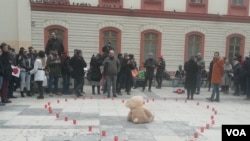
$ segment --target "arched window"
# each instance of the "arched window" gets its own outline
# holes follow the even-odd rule
[[[226,52],[226,56],[230,59],[228,60],[232,60],[235,55],[242,55],[242,56],[244,55],[245,43],[245,37],[243,35],[237,34],[231,34],[233,35],[229,35],[227,38]]]
[[[119,29],[112,27],[106,27],[100,30],[100,34],[99,38],[100,36],[99,48],[99,52],[103,53],[102,52],[102,47],[103,47],[108,43],[106,42],[111,42],[111,45],[114,49],[115,53],[119,53],[121,50],[121,31]]]
[[[68,54],[68,30],[65,28],[61,26],[57,25],[51,25],[53,26],[49,26],[44,29],[44,42],[45,48],[47,43],[47,42],[50,37],[52,32],[55,32],[57,36],[57,38],[61,40],[63,43],[64,47],[64,51]]]
[[[144,61],[148,58],[148,54],[150,53],[154,53],[153,54],[156,60],[157,58],[160,54],[161,48],[161,33],[157,31],[153,30],[147,30],[141,33],[141,51],[140,62],[143,63],[144,63]]]
[[[197,32],[193,32],[186,34],[185,45],[185,50],[184,59],[185,61],[190,60],[188,59],[192,56],[196,56],[198,52],[202,53],[203,56],[204,54],[204,38],[205,38],[204,34]]]

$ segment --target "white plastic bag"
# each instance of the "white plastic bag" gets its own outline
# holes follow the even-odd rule
[[[43,82],[43,87],[47,86],[47,76],[45,74]]]

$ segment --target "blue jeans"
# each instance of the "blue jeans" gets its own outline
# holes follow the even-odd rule
[[[211,99],[214,100],[214,96],[215,98],[215,100],[220,100],[219,86],[220,88],[219,84],[212,84],[212,94]],[[217,96],[215,96],[215,95],[216,95]]]
[[[58,92],[58,83],[59,77],[57,76],[53,76],[49,75],[49,80],[48,89],[48,93],[51,93],[52,91],[52,85],[54,85],[54,91],[53,91],[56,95]]]
[[[63,92],[64,94],[68,94],[69,92],[70,79],[70,75],[64,74],[63,77]]]
[[[23,91],[26,86],[27,91],[30,91],[30,84],[31,76],[32,75],[28,74],[28,72],[21,71],[20,73],[21,81],[21,91]]]
[[[201,83],[201,73],[199,71],[197,75],[196,85],[197,93],[201,92],[200,91]]]

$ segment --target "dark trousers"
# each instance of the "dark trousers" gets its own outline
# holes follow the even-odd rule
[[[42,86],[43,82],[44,81],[36,81],[39,93],[39,96],[43,96],[43,90],[44,92],[43,88],[43,84]]]
[[[130,72],[126,72],[128,73],[125,73],[125,90],[126,92],[130,92],[131,90],[131,85],[132,87],[131,83],[132,79],[132,76]]]
[[[34,95],[35,92],[34,87],[34,75],[31,75],[30,84],[30,90],[32,95]]]
[[[8,92],[8,97],[13,97],[14,85],[15,80],[15,76],[11,76],[10,81],[9,79]]]
[[[241,77],[240,80],[240,90],[244,93],[242,94],[246,94],[247,90],[247,86],[246,81],[247,83],[247,77],[245,76],[246,77]]]
[[[69,93],[70,79],[70,75],[66,74],[63,74],[63,92],[64,94],[68,94]]]
[[[156,77],[157,87],[161,88],[162,86],[162,77],[158,76]]]
[[[193,96],[195,92],[195,88],[187,88],[187,99],[189,99],[191,95],[191,99],[193,99]]]
[[[235,95],[240,95],[240,82],[237,80],[235,80],[234,82],[235,90],[234,96]]]
[[[125,86],[125,82],[126,76],[123,72],[121,73],[119,73],[118,76],[120,78],[117,78],[118,82],[117,80],[117,93],[120,93],[122,88],[126,87]]]
[[[122,73],[120,71],[117,75],[116,88],[116,92],[119,93],[121,92],[120,86],[121,86]]]
[[[1,101],[8,101],[8,92],[9,80],[4,79],[3,82],[1,92]]]
[[[144,91],[147,84],[147,81],[149,81],[148,90],[151,90],[152,80],[154,78],[150,77],[146,77],[144,81],[144,84],[143,89]]]
[[[82,80],[82,82],[80,90],[82,92],[84,92],[83,88],[85,83],[85,79],[83,75]]]
[[[78,76],[80,77],[75,78],[75,83],[76,81],[75,86],[75,92],[78,96],[79,95],[81,90],[82,85],[83,81],[82,83],[83,80],[82,77]]]

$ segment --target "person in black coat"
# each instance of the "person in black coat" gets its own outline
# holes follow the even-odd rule
[[[189,61],[185,63],[184,69],[186,73],[185,86],[185,87],[187,90],[187,99],[190,99],[190,95],[191,96],[191,100],[193,100],[193,96],[195,92],[196,86],[196,79],[198,71],[198,66],[196,62],[195,63],[195,58],[196,57],[192,56]]]
[[[61,70],[63,81],[63,94],[68,94],[70,93],[69,89],[70,81],[70,70],[71,72],[70,68],[70,64],[69,66],[70,61],[70,57],[65,53],[63,53],[61,60],[61,65],[62,63],[61,68],[62,66]]]
[[[246,73],[247,78],[246,76],[247,81],[247,93],[246,100],[250,100],[250,58],[248,57],[247,56],[245,62],[244,66],[243,66],[246,72]]]
[[[92,94],[95,94],[95,85],[97,88],[97,93],[100,94],[100,80],[102,79],[102,75],[101,72],[100,67],[102,64],[101,56],[102,55],[98,54],[97,55],[92,57],[91,59],[90,66],[90,79],[92,86]]]
[[[64,47],[62,41],[58,39],[55,32],[52,32],[51,35],[52,37],[48,40],[45,50],[45,52],[47,56],[49,55],[51,50],[54,49],[56,49],[59,56],[60,58],[61,56],[64,51]]]
[[[8,93],[9,83],[10,80],[12,76],[12,70],[11,63],[13,63],[12,57],[11,56],[9,52],[8,45],[6,43],[2,43],[0,46],[0,47],[2,51],[3,52],[1,57],[0,59],[2,63],[3,69],[3,82],[1,92],[1,102],[6,103],[11,103],[11,101],[9,101]]]
[[[124,80],[125,86],[125,90],[127,93],[127,95],[130,95],[131,89],[132,84],[131,86],[131,84],[133,79],[132,77],[131,70],[135,68],[135,64],[134,64],[132,59],[129,56],[129,54],[125,53],[124,56],[123,64],[122,64],[124,71],[123,69]]]
[[[145,69],[146,67],[145,78],[144,85],[142,91],[146,90],[145,89],[145,87],[147,83],[147,81],[149,81],[148,90],[150,93],[151,91],[152,80],[154,76],[154,71],[156,66],[156,62],[154,58],[153,59],[153,54],[151,53],[149,53],[149,58],[147,59],[146,60],[144,64]]]
[[[164,73],[166,64],[165,63],[165,59],[164,61],[162,54],[160,57],[159,55],[159,60],[158,60],[156,65],[157,67],[156,76],[156,80],[157,84],[156,88],[161,89],[162,85],[162,80]]]
[[[84,74],[84,69],[87,65],[82,56],[82,51],[77,49],[76,54],[70,61],[70,65],[73,67],[73,71],[72,76],[75,80],[76,84],[75,93],[76,91],[76,96],[83,96],[80,93],[82,87]]]
[[[239,61],[235,59],[234,61],[233,72],[233,80],[235,88],[235,91],[233,95],[238,96],[240,95],[240,81],[242,77],[241,78],[243,68],[242,67],[242,66]]]
[[[214,57],[213,59],[210,63],[208,75],[208,80],[207,78],[208,84],[208,91],[210,91],[211,87],[211,80],[213,67]]]

